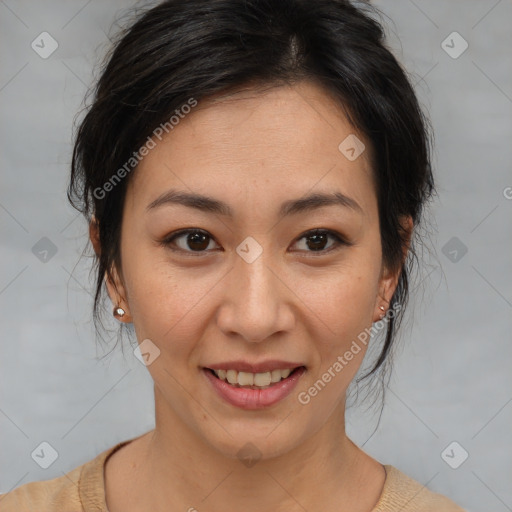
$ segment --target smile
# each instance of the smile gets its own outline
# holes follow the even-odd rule
[[[203,372],[218,396],[232,405],[245,409],[258,409],[271,406],[282,400],[291,393],[300,378],[307,370],[303,365],[292,369],[276,369],[271,371],[259,373],[243,372],[243,371],[203,368]]]

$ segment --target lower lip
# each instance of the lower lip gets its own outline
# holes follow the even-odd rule
[[[306,372],[305,368],[301,367],[286,378],[268,388],[259,390],[255,389],[239,387],[235,387],[224,381],[216,377],[209,369],[203,368],[203,372],[206,376],[219,396],[232,405],[240,408],[249,410],[260,409],[270,406],[282,400],[292,392],[301,376]]]

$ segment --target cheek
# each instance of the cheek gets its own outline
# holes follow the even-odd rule
[[[297,391],[297,399],[300,404],[314,409],[305,409],[304,413],[309,415],[312,428],[326,420],[326,415],[332,413],[334,406],[345,397],[347,389],[360,368],[366,351],[369,338],[367,334],[371,325],[372,315],[375,298],[375,283],[367,276],[372,276],[373,268],[367,267],[365,272],[351,268],[335,274],[331,274],[329,287],[316,288],[316,293],[310,294],[307,303],[315,314],[318,331],[311,336],[315,355],[310,375]],[[362,332],[367,338],[362,337]]]
[[[126,262],[127,284],[130,308],[133,317],[134,327],[139,341],[149,338],[158,346],[172,352],[175,357],[182,351],[190,350],[190,340],[200,339],[199,333],[211,314],[208,303],[215,286],[220,286],[218,274],[201,272],[199,268],[193,269],[179,269],[171,266],[168,262],[149,257],[137,257],[134,253]]]
[[[296,294],[304,300],[304,311],[309,311],[309,315],[318,330],[310,334],[316,356],[314,367],[315,378],[320,378],[323,373],[330,369],[333,383],[329,385],[330,390],[335,394],[347,387],[361,364],[366,351],[368,338],[366,334],[371,327],[378,284],[378,275],[376,262],[359,254],[350,259],[333,271],[307,279],[301,280]],[[336,374],[336,378],[332,378],[332,373]],[[340,363],[339,357],[344,358]]]
[[[321,339],[326,339],[322,352],[325,356],[331,359],[348,348],[353,340],[357,338],[358,334],[371,324],[375,297],[374,285],[361,276],[356,277],[352,276],[349,278],[340,280],[332,285],[329,292],[316,296],[318,302],[315,309],[318,313],[326,328],[327,336]]]
[[[317,396],[316,401],[317,405],[321,410],[330,411],[339,400],[344,399],[348,388],[361,366],[369,344],[375,295],[372,287],[365,278],[361,277],[355,279],[343,287],[334,295],[335,301],[328,308],[330,319],[330,328],[318,346],[319,364],[314,370],[308,383],[310,387],[306,390],[303,398],[310,399]]]

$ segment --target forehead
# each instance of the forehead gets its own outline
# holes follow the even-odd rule
[[[160,141],[155,138],[156,146],[142,159],[132,177],[128,191],[132,206],[143,208],[167,188],[177,188],[212,195],[232,203],[240,193],[249,202],[252,195],[282,202],[279,198],[300,196],[308,192],[335,189],[352,196],[365,208],[374,195],[369,143],[348,121],[341,106],[323,89],[311,83],[305,82],[292,86],[283,86],[264,89],[249,89],[227,94],[220,94],[201,102],[187,114],[180,116],[179,122]],[[365,150],[356,160],[349,160],[339,148],[341,142],[354,136],[365,143]]]

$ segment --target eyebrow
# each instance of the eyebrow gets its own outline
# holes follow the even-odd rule
[[[208,196],[171,189],[158,197],[146,207],[146,211],[150,211],[165,205],[176,204],[196,209],[205,212],[213,213],[229,217],[233,217],[233,211],[229,205],[223,202]],[[362,214],[364,213],[362,208],[354,199],[339,192],[334,192],[330,194],[322,193],[313,193],[298,199],[290,200],[286,201],[282,204],[278,213],[279,217],[283,217],[311,211],[326,206],[339,206],[351,209],[356,212]]]

